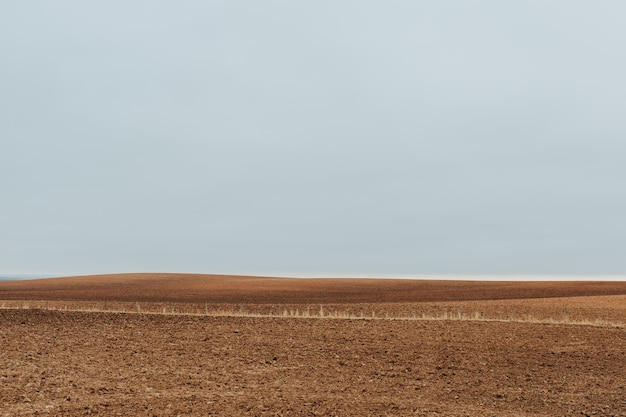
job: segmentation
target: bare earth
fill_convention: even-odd
[[[444,281],[304,280],[213,276],[149,274],[89,277],[0,283],[0,368],[0,416],[77,416],[81,415],[194,416],[334,416],[626,416],[626,282],[589,283],[510,283]]]

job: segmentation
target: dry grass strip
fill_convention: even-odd
[[[0,309],[30,309],[95,313],[163,315],[225,317],[285,318],[296,319],[330,319],[353,320],[398,320],[500,322],[590,326],[601,327],[626,328],[626,322],[596,319],[573,320],[566,314],[560,317],[537,318],[530,314],[516,315],[513,308],[506,317],[499,317],[489,316],[480,311],[466,312],[459,308],[455,312],[445,311],[438,313],[421,313],[414,311],[409,315],[397,315],[372,311],[368,313],[363,312],[356,314],[346,311],[334,309],[327,311],[324,305],[320,305],[316,308],[285,308],[281,306],[273,306],[270,312],[259,312],[242,305],[237,308],[227,308],[210,305],[162,303],[67,301],[27,300],[0,300]]]

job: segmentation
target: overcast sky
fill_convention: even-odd
[[[141,271],[314,275],[508,274],[626,274],[626,54],[625,1],[413,1],[244,1],[7,1],[0,5],[0,273],[74,274]]]

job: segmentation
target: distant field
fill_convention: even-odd
[[[121,301],[239,303],[261,304],[308,303],[364,303],[450,301],[542,298],[626,294],[626,282],[542,282],[480,281],[365,279],[344,278],[340,279],[301,279],[215,275],[177,274],[117,274],[5,282],[0,282],[0,299],[86,300],[101,301]]]
[[[168,274],[124,274],[0,283],[0,416],[64,415],[219,416],[618,416],[626,416],[626,282],[498,282],[320,279],[296,279]]]

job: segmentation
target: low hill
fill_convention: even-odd
[[[626,294],[626,282],[598,282],[498,281],[409,280],[403,279],[317,278],[281,278],[223,275],[159,273],[134,273],[53,278],[22,281],[0,282],[0,300],[43,300],[177,302],[275,304],[284,303],[354,303],[409,302],[517,299]]]

